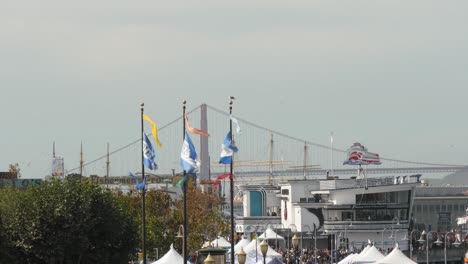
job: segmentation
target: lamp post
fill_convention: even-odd
[[[390,237],[388,238],[393,238],[394,241],[393,242],[394,245],[396,241],[396,231],[394,236],[394,227],[395,223],[394,223],[396,220],[396,225],[400,225],[400,221],[398,217],[396,215],[392,220],[392,232]]]
[[[278,235],[278,228],[279,227],[275,228],[276,236],[276,250],[278,250],[278,237],[277,239]],[[284,229],[284,226],[281,222],[282,229]]]
[[[266,264],[266,256],[268,249],[268,244],[266,243],[266,239],[264,239],[260,245],[260,249],[263,257],[263,263]]]
[[[317,247],[317,236],[316,232],[317,228],[316,229],[316,225],[314,222],[314,263],[316,264],[317,258],[316,254],[318,253],[316,253]]]
[[[455,239],[456,237],[456,233],[451,231],[447,232],[446,232],[444,236],[444,263],[447,264],[447,238],[448,234],[452,233],[453,234],[455,235]],[[452,244],[456,246],[459,245],[460,245],[460,244],[456,239],[454,243]]]
[[[384,233],[386,229],[387,231],[387,227],[384,227],[383,231],[382,232],[382,240],[381,238],[382,250],[384,250],[385,249],[384,244]]]
[[[297,263],[296,258],[296,252],[299,240],[296,235],[295,233],[292,239],[293,246],[294,250],[294,262],[295,264]]]
[[[437,235],[437,232],[433,231],[431,231],[427,232],[426,238],[426,240],[424,240],[423,235],[426,234],[426,233],[424,230],[421,234],[421,236],[419,240],[418,241],[418,242],[423,243],[425,242],[423,241],[426,241],[426,264],[430,263],[429,262],[429,238],[430,240],[429,235],[432,233],[436,233]]]
[[[409,241],[409,246],[410,256],[411,261],[412,259],[412,255],[413,245],[412,240],[413,236],[413,232],[417,232],[422,233],[418,230],[412,230],[410,233],[410,237],[408,239],[405,234],[405,237],[401,240],[405,241]]]
[[[246,258],[246,254],[243,249],[243,247],[241,247],[241,248],[237,255],[238,255],[238,263],[241,264],[245,264]]]
[[[256,252],[256,262],[258,262],[258,247],[257,242],[258,240],[257,235],[257,231],[260,226],[261,225],[257,225],[255,226],[250,225],[246,227],[255,227],[255,236]]]
[[[352,220],[350,219],[346,219],[345,226],[345,232],[344,237],[345,245],[345,249],[348,249],[347,236],[347,227],[350,226],[352,226]],[[349,225],[348,224],[349,222]]]
[[[312,228],[311,230],[309,225],[304,225],[303,227],[306,227],[307,226],[307,228],[309,231],[308,230],[306,234],[310,236],[311,234],[312,236]],[[315,243],[314,247],[315,249],[316,243],[317,242],[315,239]],[[315,223],[314,225],[314,232],[315,230]],[[315,250],[314,252],[314,258],[315,256]]]
[[[290,237],[290,229],[292,232],[291,227],[292,226],[294,226],[295,230],[294,232],[298,231],[297,230],[297,226],[294,224],[290,224],[288,227],[288,252],[290,249],[290,241],[289,243]]]
[[[183,225],[179,225],[179,227],[178,232],[176,236],[177,238],[181,238],[182,240],[182,248],[183,250],[181,251],[184,251],[185,247],[185,234],[184,227]]]

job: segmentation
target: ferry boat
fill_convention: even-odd
[[[356,141],[347,151],[347,159],[342,163],[345,165],[371,165],[369,164],[377,165],[381,164],[380,158],[378,154],[370,152],[369,152],[367,148],[361,144],[357,142]]]

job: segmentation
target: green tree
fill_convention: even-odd
[[[21,171],[18,163],[12,163],[14,164],[10,164],[9,167],[9,172],[16,172],[17,178],[21,178],[21,174],[20,171]]]
[[[109,191],[104,190],[96,185],[83,183],[73,178],[68,178],[63,181],[51,180],[36,188],[22,192],[16,192],[14,197],[8,200],[0,206],[0,224],[6,240],[5,246],[0,248],[0,263],[127,263],[136,245],[136,227],[131,215],[122,203],[118,203]]]

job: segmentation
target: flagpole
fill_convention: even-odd
[[[183,246],[183,264],[185,264],[187,260],[187,235],[188,231],[187,222],[187,180],[185,180],[183,184],[183,194],[184,198],[183,203],[183,210],[184,218],[183,229],[184,233]],[[186,106],[186,100],[184,100],[183,103],[183,114],[182,118],[183,124],[183,140],[185,140],[186,128],[185,120]],[[186,171],[184,168],[183,174],[184,180],[186,176]]]
[[[142,242],[143,260],[143,264],[146,264],[146,225],[145,194],[145,187],[147,186],[143,186],[142,193]],[[142,182],[145,182],[145,178],[144,157],[144,146],[143,142],[144,138],[144,121],[143,117],[144,113],[144,103],[141,103],[141,153],[142,175]]]
[[[231,244],[231,263],[233,264],[235,263],[234,254],[234,224],[234,195],[233,196],[234,190],[233,176],[233,172],[234,152],[233,155],[231,159],[230,168],[230,176],[231,174],[230,181],[230,194],[231,214]],[[229,113],[231,117],[232,115],[232,106],[234,97],[230,95],[229,100]],[[233,142],[232,127],[232,120],[230,117],[230,128],[231,142]]]

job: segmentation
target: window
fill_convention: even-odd
[[[282,195],[289,195],[289,189],[282,189],[281,192]]]

